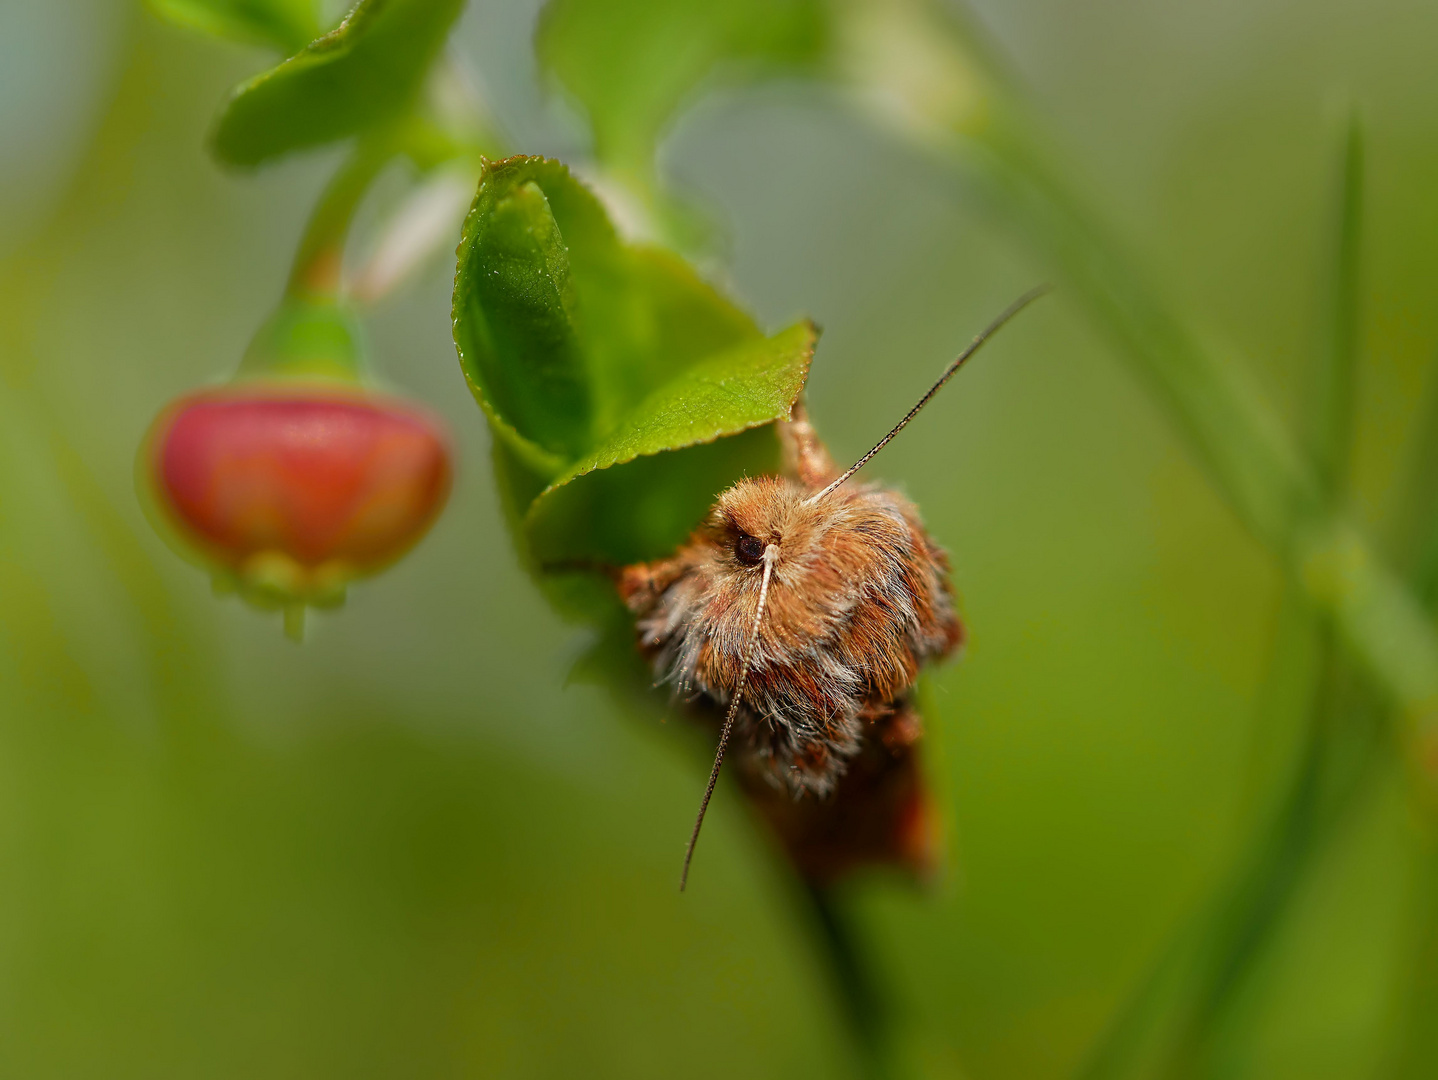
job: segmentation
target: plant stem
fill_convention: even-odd
[[[1237,885],[1222,904],[1215,956],[1208,969],[1191,1027],[1170,1063],[1170,1075],[1204,1077],[1224,1074],[1219,1043],[1243,1011],[1279,928],[1308,874],[1368,784],[1383,756],[1381,708],[1347,665],[1330,632],[1322,629],[1324,658],[1316,688],[1302,761],[1279,814],[1248,860]]]
[[[1433,1021],[1438,1014],[1438,854],[1431,837],[1427,837],[1416,872],[1413,893],[1410,949],[1404,965],[1402,992],[1398,999],[1402,1003],[1399,1036],[1388,1074],[1396,1080],[1427,1080],[1433,1076],[1434,1064],[1438,1059],[1438,1025]]]
[[[353,217],[373,181],[395,152],[395,145],[388,140],[363,142],[331,178],[310,217],[296,252],[286,291],[290,298],[313,300],[334,300],[340,297],[342,286],[343,252]]]
[[[1139,1047],[1145,1040],[1163,1075],[1198,1078],[1223,1072],[1220,1044],[1238,1020],[1274,933],[1319,851],[1323,850],[1334,825],[1344,817],[1373,757],[1379,727],[1361,722],[1382,715],[1368,684],[1358,680],[1338,645],[1332,621],[1305,613],[1300,622],[1280,621],[1280,635],[1316,634],[1317,665],[1299,766],[1282,799],[1242,861],[1229,887],[1218,895],[1192,935],[1180,941],[1091,1061],[1089,1077],[1133,1075]],[[1342,501],[1351,450],[1353,373],[1357,350],[1357,265],[1362,161],[1360,129],[1350,116],[1343,141],[1332,273],[1325,289],[1325,338],[1313,361],[1302,419],[1306,444],[1324,503],[1331,508]],[[1155,1004],[1165,974],[1177,982],[1166,1016]],[[1289,582],[1281,612],[1300,599],[1303,586]],[[1281,683],[1282,673],[1276,659],[1269,683]],[[1155,1037],[1158,1016],[1167,1021],[1168,1028]],[[1281,640],[1275,658],[1285,653]]]
[[[1307,452],[1322,490],[1330,496],[1342,488],[1352,443],[1355,376],[1358,355],[1360,318],[1358,277],[1363,185],[1363,133],[1356,115],[1350,112],[1344,134],[1338,178],[1336,216],[1333,241],[1331,279],[1323,295],[1325,335],[1308,375],[1303,431]]]
[[[808,922],[812,929],[815,943],[832,980],[846,1028],[855,1040],[861,1066],[861,1075],[868,1080],[898,1080],[898,1071],[891,1060],[892,1044],[889,1035],[890,1016],[870,959],[861,945],[860,936],[833,889],[801,880],[799,884]]]
[[[921,29],[925,40],[943,38],[944,58],[928,83],[906,68],[872,64],[845,71],[851,83],[868,97],[882,97],[915,147],[938,160],[995,211],[1005,217],[1066,280],[1067,289],[1120,348],[1239,517],[1335,625],[1340,640],[1398,708],[1415,762],[1438,761],[1438,634],[1405,582],[1390,571],[1358,528],[1326,498],[1318,470],[1302,457],[1278,418],[1247,379],[1170,309],[1146,271],[1070,184],[1012,82],[974,46],[973,34],[930,2]],[[972,87],[966,94],[952,92],[949,68],[958,67]],[[909,5],[894,5],[896,25],[914,16]],[[1356,253],[1356,230],[1346,251]],[[1354,139],[1352,162],[1361,161]]]
[[[1366,685],[1354,679],[1329,631],[1320,628],[1320,676],[1314,689],[1300,762],[1279,803],[1267,816],[1226,884],[1216,890],[1206,907],[1169,945],[1166,954],[1078,1073],[1085,1080],[1138,1076],[1200,1077],[1220,1074],[1218,1042],[1234,1020],[1266,957],[1269,944],[1311,867],[1366,785],[1381,757],[1381,710]]]
[[[1389,1074],[1397,1080],[1418,1080],[1432,1075],[1438,1052],[1438,960],[1438,838],[1430,832],[1420,838],[1421,848],[1411,890],[1409,952],[1401,983],[1402,1014]],[[1394,505],[1390,535],[1398,564],[1405,568],[1416,592],[1430,616],[1438,611],[1438,385],[1432,385],[1414,436],[1406,480]]]
[[[343,294],[343,256],[353,217],[376,178],[392,159],[403,154],[424,174],[445,164],[462,159],[478,162],[486,150],[493,152],[502,144],[485,129],[466,130],[458,135],[430,121],[426,116],[416,114],[404,117],[362,139],[326,185],[308,221],[294,257],[286,296],[306,300],[335,301]]]
[[[1305,465],[1270,409],[1243,377],[1202,344],[1158,299],[1147,280],[1058,178],[1015,148],[969,147],[964,155],[967,176],[997,206],[1002,207],[1065,274],[1071,289],[1129,357],[1241,519],[1334,624],[1339,638],[1396,706],[1421,760],[1424,746],[1438,739],[1438,635],[1406,584],[1389,570],[1363,535],[1326,496],[1315,472]]]
[[[1411,445],[1406,479],[1391,509],[1390,547],[1395,551],[1395,560],[1408,576],[1420,601],[1431,614],[1438,606],[1438,381],[1429,386]]]

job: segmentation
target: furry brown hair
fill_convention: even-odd
[[[765,777],[797,794],[827,795],[859,747],[866,725],[895,711],[925,662],[951,654],[963,638],[955,611],[947,558],[927,535],[912,504],[891,490],[869,485],[840,490],[820,502],[806,502],[815,490],[795,478],[764,477],[744,480],[721,495],[703,527],[671,558],[625,569],[620,582],[621,595],[638,617],[639,646],[651,658],[657,677],[688,699],[699,695],[726,706],[735,687],[759,597],[761,566],[741,556],[746,537],[777,548],[767,613],[758,629],[745,700],[737,714],[734,735]]]

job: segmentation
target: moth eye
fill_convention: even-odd
[[[735,554],[740,561],[749,565],[756,565],[763,560],[764,544],[757,538],[747,534],[741,534],[736,543]]]

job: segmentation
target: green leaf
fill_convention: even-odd
[[[453,312],[456,347],[468,384],[501,436],[534,469],[552,474],[593,444],[595,421],[593,382],[581,338],[581,307],[603,309],[614,282],[624,278],[624,251],[600,204],[560,163],[534,158],[513,158],[486,166],[459,244]]]
[[[703,517],[717,493],[743,475],[774,471],[778,465],[775,441],[768,432],[719,444],[714,441],[785,417],[804,384],[818,332],[805,321],[769,338],[759,339],[708,358],[657,387],[607,439],[571,467],[534,501],[524,525],[540,561],[594,560],[618,564],[659,557],[672,551]],[[633,462],[628,469],[612,468]]]
[[[595,137],[596,156],[640,176],[649,173],[654,148],[670,120],[701,83],[723,65],[743,76],[759,68],[812,64],[823,54],[829,34],[827,4],[819,0],[676,0],[659,4],[646,0],[556,0],[546,8],[536,40],[540,58],[588,113]]]
[[[767,339],[750,318],[670,253],[622,241],[596,197],[556,161],[519,156],[487,165],[459,245],[453,309],[454,338],[462,369],[495,434],[501,495],[522,548],[538,562],[565,560],[616,563],[663,554],[673,548],[701,518],[717,493],[747,472],[770,471],[777,466],[777,443],[771,431],[750,432],[787,415],[805,380],[817,332],[806,322]]]
[[[584,474],[665,450],[704,443],[787,414],[804,381],[817,334],[812,324],[804,321],[772,337],[752,340],[696,363],[657,386],[609,436],[554,483],[558,487]]]
[[[289,55],[297,51],[322,32],[314,0],[149,0],[149,5],[156,14],[170,22],[219,37],[274,47]]]
[[[310,42],[299,53],[238,87],[221,113],[212,138],[212,150],[219,159],[231,165],[255,166],[284,154],[347,138],[388,120],[408,109],[464,0],[361,0],[335,30]]]

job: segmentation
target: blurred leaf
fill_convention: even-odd
[[[695,525],[719,490],[748,471],[771,470],[778,462],[771,433],[724,440],[787,415],[804,382],[816,335],[807,322],[765,339],[752,320],[671,254],[622,242],[597,199],[558,162],[519,156],[487,166],[460,242],[453,311],[455,343],[467,380],[504,449],[501,489],[525,546],[540,560],[573,559],[615,562],[664,554]]]
[[[666,126],[695,88],[723,64],[751,76],[756,68],[812,64],[822,55],[828,36],[828,5],[820,0],[678,0],[658,4],[645,0],[555,0],[545,10],[536,39],[540,58],[587,111],[594,133],[596,154],[601,160],[644,176],[652,167],[653,151]]]
[[[219,37],[272,46],[289,55],[298,51],[322,32],[314,0],[148,0],[150,8],[158,15],[174,23]]]
[[[767,79],[805,77],[829,79],[860,89],[864,99],[906,126],[921,112],[920,123],[983,120],[987,114],[987,73],[976,60],[981,49],[953,4],[943,0],[750,0],[714,4],[703,0],[551,0],[542,16],[536,42],[541,64],[551,72],[587,114],[594,136],[594,153],[611,177],[625,186],[650,216],[645,227],[685,250],[710,247],[716,224],[689,193],[677,198],[656,175],[656,147],[683,110],[714,85],[744,85]]]
[[[361,0],[335,30],[309,43],[301,52],[238,87],[220,115],[212,140],[212,150],[219,159],[232,165],[253,166],[292,151],[313,147],[354,135],[399,113],[409,106],[463,4],[463,0]]]

